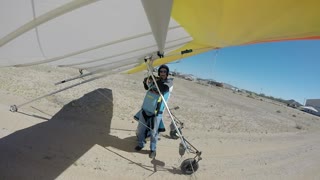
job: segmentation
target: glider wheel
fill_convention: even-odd
[[[172,130],[174,131],[170,131],[170,137],[173,139],[179,139],[179,137],[177,133],[177,130]],[[180,128],[178,128],[178,129],[180,133],[181,135],[182,133],[182,132]]]
[[[13,112],[17,112],[18,110],[17,106],[15,105],[11,105],[10,107],[10,111]]]
[[[188,158],[190,159],[187,159],[182,162],[180,167],[182,172],[185,174],[190,175],[197,171],[199,167],[199,165],[197,161],[193,158]]]

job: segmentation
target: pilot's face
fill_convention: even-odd
[[[166,79],[167,77],[167,70],[164,68],[162,68],[159,70],[161,79]]]

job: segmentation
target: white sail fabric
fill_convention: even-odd
[[[0,66],[21,66],[45,63],[49,63],[53,65],[67,66],[93,70],[100,69],[110,69],[110,67],[120,67],[138,63],[144,56],[158,51],[159,49],[154,37],[143,6],[140,0],[119,0],[97,1],[79,0],[75,1],[61,0],[32,0],[28,1],[18,0],[2,0],[0,3],[0,21],[1,25],[0,32]],[[171,18],[165,41],[164,51],[175,49],[192,40],[189,34]]]
[[[167,33],[168,25],[169,25],[172,7],[173,0],[160,0],[162,1],[156,0],[142,0],[142,3],[146,12],[151,28],[158,46],[159,51],[161,54],[164,50]]]

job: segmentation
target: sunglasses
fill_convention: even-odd
[[[165,70],[160,70],[160,73],[167,73],[167,71]]]

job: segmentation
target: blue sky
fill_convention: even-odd
[[[228,83],[242,89],[246,89],[258,93],[262,93],[266,95],[284,99],[293,99],[303,104],[306,99],[320,99],[320,41],[316,40],[305,40],[303,41],[292,41],[269,43],[264,43],[251,45],[223,48],[216,51],[212,51],[191,57],[182,59],[176,63],[168,64],[171,71],[176,70],[183,73],[192,74],[198,77],[206,78],[210,78],[220,82]]]

